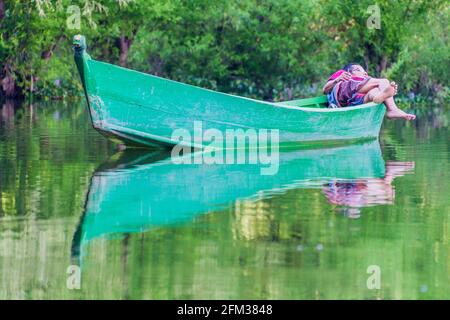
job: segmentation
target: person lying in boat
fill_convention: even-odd
[[[370,102],[380,103],[384,103],[387,109],[387,118],[402,118],[408,120],[413,120],[417,117],[415,115],[406,113],[397,107],[393,97],[397,92],[397,84],[386,79],[379,79],[370,77],[361,65],[352,63],[346,65],[343,69],[336,72],[330,76],[322,91],[327,95],[330,108],[354,106]]]

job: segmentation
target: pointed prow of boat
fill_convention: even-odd
[[[279,130],[279,144],[328,143],[338,141],[349,141],[378,138],[385,111],[384,104],[370,103],[354,107],[332,109],[327,107],[327,100],[325,96],[274,103],[247,98],[219,92],[190,85],[124,68],[92,59],[87,52],[86,37],[77,34],[73,40],[75,60],[84,90],[92,123],[94,128],[115,142],[130,146],[149,147],[171,147],[182,142],[174,133],[177,128],[188,133],[191,137],[195,137],[195,123],[201,123],[203,132],[209,129],[226,134],[227,130]],[[201,139],[199,143],[192,141],[184,143],[194,147],[203,147],[205,140]]]
[[[84,88],[86,89],[85,83],[84,74],[85,69],[84,62],[90,58],[86,51],[87,48],[86,41],[85,37],[81,35],[76,35],[73,39],[73,44],[75,61],[79,72],[80,74],[82,83]]]
[[[86,50],[86,40],[84,36],[80,35],[75,35],[73,39],[73,45],[76,51],[76,52],[80,52],[82,50]]]

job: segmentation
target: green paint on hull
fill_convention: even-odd
[[[203,131],[214,128],[225,134],[226,129],[279,129],[280,143],[302,143],[308,141],[320,142],[335,140],[354,140],[378,137],[385,112],[384,105],[371,103],[355,107],[334,109],[326,108],[326,100],[325,96],[277,103],[271,103],[213,91],[142,73],[91,59],[87,53],[84,37],[78,36],[74,37],[75,59],[85,91],[92,122],[95,128],[124,143],[151,147],[160,146],[171,146],[178,143],[178,139],[172,139],[173,129],[186,129],[194,138],[194,121],[201,121]],[[201,141],[193,141],[192,146],[200,147],[206,145]]]

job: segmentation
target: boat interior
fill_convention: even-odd
[[[315,108],[328,108],[328,106],[327,97],[324,95],[322,96],[310,98],[293,100],[280,102],[276,103],[277,105],[290,106],[300,107]]]

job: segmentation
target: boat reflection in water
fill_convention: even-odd
[[[392,203],[394,194],[391,183],[394,178],[413,168],[413,164],[388,162],[386,167],[382,157],[379,142],[375,141],[323,149],[280,150],[278,172],[274,175],[261,175],[261,164],[175,164],[167,152],[142,153],[130,152],[119,153],[95,172],[92,178],[85,205],[85,211],[75,234],[73,244],[73,255],[78,257],[84,245],[94,238],[134,232],[142,232],[149,229],[177,224],[192,220],[198,215],[226,208],[240,200],[264,199],[296,188],[321,188],[329,202],[351,211],[370,205]],[[196,157],[202,153],[195,153],[189,156]]]

